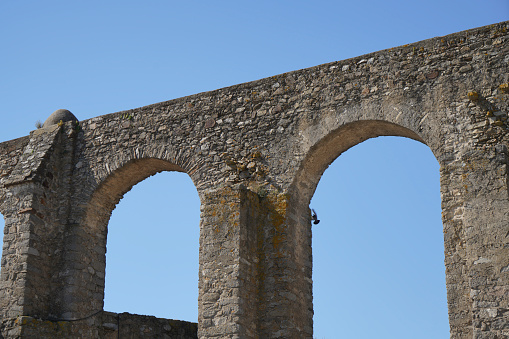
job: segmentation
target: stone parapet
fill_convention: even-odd
[[[134,339],[138,338],[155,339],[197,339],[197,324],[183,321],[157,318],[152,316],[147,316],[125,313],[100,312],[92,316],[83,319],[63,320],[43,320],[27,316],[22,316],[11,319],[4,319],[0,325],[0,335],[4,338],[29,338],[52,339],[87,338],[118,339],[116,338]]]

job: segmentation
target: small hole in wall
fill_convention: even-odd
[[[195,322],[198,318],[198,260],[200,203],[196,188],[187,174],[174,172],[162,172],[146,179],[134,186],[119,203],[113,212],[108,225],[104,310],[119,313],[125,312]]]
[[[441,217],[439,177],[439,164],[429,148],[424,144],[403,137],[379,137],[362,142],[340,155],[324,173],[318,185],[310,206],[317,211],[321,223],[312,226],[314,321],[314,337],[319,338],[408,338],[408,333],[412,333],[412,338],[445,338],[449,336],[444,258],[444,247]]]

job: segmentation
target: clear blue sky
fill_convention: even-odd
[[[17,1],[0,1],[0,142],[28,135],[37,120],[44,121],[55,109],[68,108],[81,120],[97,116],[343,59],[509,19],[508,0],[349,1],[316,1],[208,1]],[[438,164],[427,147],[414,141],[398,138],[377,138],[360,144],[340,156],[324,174],[312,202],[322,221],[313,231],[315,338],[448,338],[448,329],[440,204]],[[161,173],[136,185],[117,206],[110,221],[108,240],[105,309],[197,321],[197,305],[199,200],[194,186],[185,174]]]

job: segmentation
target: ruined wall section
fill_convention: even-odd
[[[490,28],[489,35],[482,41],[473,40],[471,46],[457,46],[459,57],[450,63],[457,68],[456,74],[451,74],[448,80],[456,85],[443,90],[443,102],[440,106],[446,117],[441,122],[444,136],[439,160],[441,165],[441,189],[444,230],[445,257],[451,338],[471,337],[488,338],[494,335],[508,335],[509,315],[506,311],[509,303],[508,297],[509,276],[504,271],[508,256],[507,249],[509,229],[508,216],[507,165],[508,127],[509,97],[507,91],[509,79],[509,69],[507,25]]]
[[[4,182],[7,180],[22,156],[23,151],[29,141],[28,136],[0,144],[0,211],[4,218],[5,222],[2,253],[0,283],[0,307],[3,311],[1,315],[2,321],[0,325],[0,333],[5,336],[16,337],[19,333],[19,329],[14,326],[14,320],[8,320],[6,319],[22,313],[22,307],[19,303],[19,298],[23,294],[24,282],[24,277],[19,273],[19,269],[22,262],[20,255],[16,248],[16,244],[21,241],[18,232],[17,216],[18,210],[18,200],[9,192],[5,188]]]
[[[28,274],[23,265],[40,260],[52,245],[41,230],[64,229],[62,246],[68,260],[55,269],[65,275],[63,293],[56,292],[51,302],[65,306],[61,313],[74,318],[86,317],[102,308],[106,222],[116,203],[134,183],[162,170],[186,172],[191,177],[202,200],[201,248],[200,254],[200,330],[203,338],[248,333],[251,330],[272,338],[279,335],[311,334],[311,245],[309,228],[309,210],[306,207],[323,172],[343,151],[371,137],[380,135],[403,135],[427,143],[440,163],[451,337],[506,335],[509,313],[507,255],[508,22],[437,38],[200,94],[82,121],[77,132],[70,124],[61,130],[35,132],[30,137],[52,136],[53,139],[29,141],[35,145],[57,145],[40,160],[25,152],[9,176],[1,179],[0,200],[8,198],[3,188],[10,185],[13,196],[23,196],[19,201],[9,200],[22,213],[4,212],[10,222],[26,229],[12,229],[19,246],[28,252],[16,254],[21,261],[4,272],[13,271],[3,293],[31,293],[30,305],[47,305],[48,291],[25,292],[24,280],[14,276]],[[232,190],[230,205],[214,204],[214,193]],[[72,197],[72,206],[57,200],[45,206],[40,199],[46,195]],[[53,165],[58,168],[54,186],[44,187],[45,176]],[[253,306],[259,313],[256,326],[242,313],[243,308]],[[44,271],[29,272],[36,279],[52,281],[45,265]],[[248,248],[257,248],[257,254],[240,251],[237,246],[249,238]],[[253,197],[279,196],[266,206]],[[254,269],[249,265],[263,256],[263,263]],[[43,170],[31,173],[21,163]],[[220,221],[214,213],[233,216]],[[5,309],[17,316],[18,309],[10,306]],[[221,269],[233,274],[226,280]],[[44,220],[47,213],[56,225]],[[115,198],[108,200],[108,192],[114,192]],[[256,220],[256,237],[251,223]],[[243,187],[252,193],[235,191]],[[302,304],[291,303],[296,297]],[[219,291],[231,291],[231,296]]]
[[[101,312],[93,317],[76,321],[53,321],[43,320],[27,316],[21,316],[4,323],[0,328],[0,332],[7,338],[17,338],[21,337],[30,338],[48,338],[57,339],[80,338],[93,338],[114,339],[118,338],[133,339],[139,338],[154,339],[197,339],[197,324],[178,320],[156,318],[152,316],[147,316],[125,313],[120,314],[109,312]]]
[[[503,60],[507,48],[503,42],[507,35],[506,23],[502,23],[373,53],[350,59],[283,74],[252,82],[99,117],[81,122],[84,132],[81,165],[92,169],[92,190],[113,171],[129,160],[147,157],[163,159],[178,165],[190,175],[199,190],[245,182],[285,189],[290,186],[295,173],[310,150],[318,141],[333,131],[351,122],[362,120],[380,120],[392,122],[413,131],[429,146],[438,158],[442,156],[441,148],[452,128],[461,132],[469,123],[469,116],[458,111],[454,105],[464,104],[471,87],[490,86],[493,92],[499,85],[509,81],[503,70],[507,62]]]
[[[15,293],[1,300],[13,303],[2,308],[6,317],[25,315],[44,318],[59,317],[58,294],[58,283],[61,278],[58,273],[62,252],[61,246],[70,204],[70,181],[73,165],[73,128],[67,129],[69,133],[65,133],[65,126],[54,126],[33,131],[19,158],[10,159],[17,164],[10,168],[11,174],[2,182],[5,194],[12,199],[10,207],[14,209],[6,220],[6,238],[2,260],[7,264],[2,267],[3,293]]]
[[[34,291],[29,288],[40,276],[43,272],[36,266],[37,258],[40,254],[35,243],[38,239],[33,229],[42,224],[33,205],[37,201],[36,192],[38,185],[32,181],[38,175],[37,171],[54,139],[56,134],[52,133],[48,135],[39,134],[30,136],[28,142],[23,145],[22,153],[18,157],[11,160],[14,165],[10,169],[10,175],[2,180],[2,192],[8,197],[10,210],[6,214],[6,222],[4,236],[4,247],[2,257],[2,290],[2,309],[4,317],[14,317],[31,311],[31,307],[38,303],[34,298]],[[36,148],[42,139],[46,139],[46,145],[41,148]],[[42,302],[39,306],[48,301],[48,295],[41,295]]]
[[[322,172],[337,155],[366,138],[379,135],[413,136],[393,128],[391,133],[385,133],[386,125],[380,122],[374,131],[369,129],[370,114],[405,128],[414,133],[414,139],[423,141],[431,148],[441,165],[441,186],[445,244],[445,258],[451,333],[451,338],[476,337],[484,338],[493,334],[508,335],[504,329],[508,325],[507,304],[507,255],[505,251],[508,239],[507,207],[507,173],[506,166],[508,97],[507,93],[509,68],[507,36],[507,23],[432,40],[438,47],[434,55],[426,55],[399,69],[397,73],[400,84],[382,100],[379,109],[368,102],[357,109],[344,116],[354,121],[334,130],[334,122],[327,128],[325,123],[313,131],[326,130],[321,135],[326,137],[313,144],[295,181],[295,187],[309,200]],[[410,46],[405,57],[411,60],[427,50]],[[431,73],[422,73],[419,81],[410,82],[419,70],[430,66]],[[361,120],[368,121],[349,136],[346,127],[361,124]],[[400,64],[404,65],[405,54],[399,53]],[[480,296],[489,284],[488,295]],[[391,75],[391,70],[384,69],[384,73]],[[397,50],[392,56],[398,56]]]
[[[69,223],[72,227],[66,235],[65,244],[67,250],[62,269],[66,276],[62,278],[63,290],[62,296],[65,300],[65,312],[69,317],[76,318],[85,317],[102,309],[103,305],[105,280],[107,229],[109,219],[113,210],[124,194],[136,184],[150,176],[162,171],[175,171],[184,172],[183,168],[169,161],[158,153],[154,154],[149,153],[155,148],[158,152],[165,147],[160,144],[153,148],[142,148],[147,144],[131,137],[128,129],[123,142],[113,142],[116,146],[106,143],[105,148],[97,147],[97,152],[89,158],[83,155],[82,149],[87,145],[84,139],[88,134],[83,128],[77,138],[76,156],[73,179],[73,199],[74,203],[69,214]],[[100,153],[109,147],[116,152],[113,157]],[[97,173],[104,174],[105,177],[96,178]],[[127,144],[134,145],[132,149],[123,146]],[[123,135],[112,135],[117,138]],[[100,171],[105,168],[105,172]]]
[[[301,96],[301,100],[293,99],[300,106],[303,100],[313,100],[323,108],[316,110],[301,109],[299,132],[300,136],[294,146],[299,148],[300,153],[310,157],[315,154],[314,148],[319,148],[319,143],[329,138],[335,138],[344,144],[334,150],[336,154],[328,155],[327,164],[348,148],[364,140],[366,136],[372,137],[394,133],[380,124],[372,131],[359,130],[357,140],[352,135],[347,142],[341,139],[342,129],[349,124],[364,121],[378,121],[389,122],[404,128],[391,135],[401,135],[421,141],[427,144],[441,163],[449,160],[450,154],[456,152],[453,147],[465,147],[471,144],[483,130],[480,125],[491,128],[489,133],[505,134],[505,123],[508,113],[502,108],[497,110],[497,115],[489,119],[484,112],[477,123],[466,109],[471,103],[467,94],[475,88],[479,91],[483,88],[489,92],[491,100],[500,100],[496,93],[501,93],[499,87],[509,81],[507,73],[507,23],[500,24],[407,45],[332,64],[328,69],[322,66],[318,79],[329,78],[312,89],[308,89],[316,98]],[[325,170],[326,165],[320,165]]]
[[[18,316],[25,315],[46,319],[59,316],[57,283],[60,279],[58,272],[62,251],[64,227],[70,205],[69,188],[69,181],[72,171],[72,137],[63,132],[63,127],[56,126],[33,131],[27,139],[19,142],[8,159],[1,159],[9,166],[4,170],[10,175],[2,177],[0,191],[6,199],[2,207],[6,217],[3,254],[2,255],[2,284],[0,288],[3,320],[7,322],[2,328],[9,328],[8,323]]]
[[[483,260],[477,261],[482,255],[476,254],[476,250],[467,248],[468,238],[471,244],[479,243],[479,233],[493,232],[489,237],[498,241],[482,247],[503,248],[507,242],[505,234],[509,231],[504,217],[483,216],[486,221],[480,223],[480,215],[507,210],[507,191],[502,184],[507,181],[506,166],[503,159],[507,145],[508,82],[509,67],[507,36],[507,22],[502,24],[431,40],[379,53],[389,58],[388,64],[380,66],[374,75],[385,74],[379,83],[384,89],[378,99],[376,92],[364,92],[374,100],[362,100],[362,94],[336,118],[331,112],[328,119],[315,119],[320,122],[314,126],[310,124],[303,140],[308,140],[306,156],[293,184],[297,195],[309,202],[322,173],[333,160],[344,151],[365,139],[379,135],[396,135],[409,137],[427,143],[441,164],[441,186],[445,244],[445,253],[451,333],[453,338],[470,336],[475,332],[491,333],[502,329],[508,321],[504,311],[507,301],[485,302],[476,301],[495,297],[476,298],[478,287],[465,272],[471,270],[475,277]],[[506,265],[501,263],[495,267],[483,268],[484,272],[491,271],[500,273],[474,279],[496,281],[492,294],[505,293],[507,284],[505,274],[500,274]],[[483,213],[471,206],[482,206],[481,200],[496,202],[497,207],[484,207],[493,212]],[[506,257],[501,250],[498,254],[493,251],[489,260],[493,263]],[[472,186],[484,187],[474,198]],[[479,316],[474,316],[471,309],[477,309]],[[471,232],[473,225],[477,225],[477,232]],[[499,192],[497,197],[486,192]],[[470,193],[465,192],[465,184],[469,187]],[[463,211],[470,211],[468,219]],[[480,319],[473,322],[472,317]]]
[[[128,339],[146,338],[147,339],[197,339],[197,323],[168,319],[157,318],[152,316],[147,316],[125,313],[121,313],[103,312],[102,316],[100,338],[109,339],[123,338]]]

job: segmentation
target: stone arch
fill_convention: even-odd
[[[380,136],[395,136],[406,137],[427,144],[419,135],[410,129],[394,123],[381,120],[362,120],[348,123],[331,132],[311,147],[296,174],[291,187],[298,192],[298,197],[307,205],[308,205],[315,191],[319,181],[323,173],[332,162],[344,152],[350,148],[366,140]]]
[[[136,184],[151,176],[163,171],[173,171],[187,173],[183,168],[169,161],[155,158],[137,158],[120,165],[101,181],[87,202],[82,219],[81,225],[70,230],[65,240],[65,270],[67,274],[62,284],[62,311],[61,316],[66,319],[86,317],[102,310],[104,297],[106,257],[107,227],[112,212],[123,196]]]
[[[111,312],[150,315],[160,318],[180,320],[190,322],[197,322],[198,302],[198,274],[200,202],[196,189],[187,173],[163,171],[138,183],[126,194],[113,211],[108,223],[105,293],[104,298],[104,311]]]
[[[167,161],[154,158],[146,158],[144,159],[135,159],[128,162],[118,169],[113,172],[100,184],[91,197],[85,218],[85,223],[90,227],[94,228],[104,224],[104,221],[109,219],[111,212],[123,196],[126,193],[136,184],[149,177],[163,171],[169,171],[186,172],[181,167]]]
[[[332,333],[336,327],[330,327],[332,315],[345,325],[358,319],[365,305],[372,303],[372,308],[383,300],[387,312],[371,319],[377,325],[366,330],[365,337],[378,326],[379,333],[390,333],[392,320],[396,313],[401,325],[399,336],[403,329],[410,331],[427,319],[436,321],[436,326],[421,326],[421,336],[449,337],[445,285],[445,277],[442,229],[439,194],[439,164],[427,145],[409,138],[382,136],[366,140],[343,153],[324,172],[309,206],[316,209],[322,222],[316,226],[312,224],[314,335],[320,338]],[[402,312],[410,299],[416,313]],[[413,267],[417,267],[430,274],[419,276]],[[345,336],[355,337],[351,329],[345,329]],[[343,305],[335,312],[328,312],[337,305]]]
[[[401,125],[390,121],[395,119],[388,115],[387,120],[356,120],[345,124],[327,133],[310,147],[299,168],[290,187],[290,195],[292,199],[293,211],[303,211],[299,223],[295,223],[296,228],[303,229],[307,226],[300,225],[306,216],[309,224],[309,204],[322,175],[329,165],[346,150],[366,140],[381,136],[395,136],[409,138],[421,142],[429,147],[442,167],[441,157],[442,149],[434,147],[433,142],[427,142],[429,135],[423,135],[420,128],[418,133],[414,128],[406,126],[415,126],[415,122],[421,120],[421,116],[414,116]],[[446,261],[446,285],[449,300],[451,293],[458,293],[457,290],[464,290],[468,283],[468,277],[460,270],[449,269]],[[463,321],[471,316],[466,313],[461,313],[460,309],[468,309],[468,300],[461,300],[461,302],[453,303],[448,302],[450,322],[455,321],[460,317]],[[463,234],[457,234],[455,239],[444,237],[444,242],[445,251],[450,253],[457,252],[465,240]],[[301,239],[297,240],[301,247],[300,252],[308,246],[311,252],[311,239]],[[428,130],[425,125],[424,129],[426,133],[437,133],[436,130]],[[306,232],[300,231],[300,238]],[[451,327],[451,334],[457,330]],[[311,253],[308,262],[312,262]],[[443,214],[448,212],[443,208]],[[441,167],[441,179],[443,175]],[[446,222],[443,218],[444,227]],[[460,265],[464,265],[463,261]],[[311,280],[311,276],[307,277]]]

